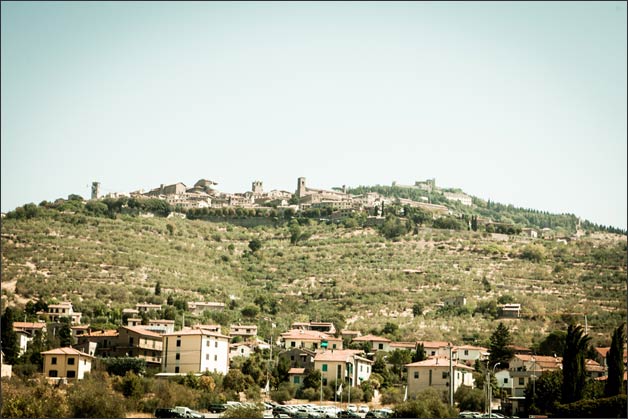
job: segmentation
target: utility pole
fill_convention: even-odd
[[[454,406],[454,384],[453,369],[452,350],[452,346],[448,344],[449,356],[449,369],[450,387],[449,385],[450,406]]]

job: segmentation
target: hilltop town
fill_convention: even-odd
[[[405,186],[313,189],[300,177],[295,192],[265,191],[258,180],[243,194],[226,194],[215,190],[216,182],[201,179],[191,189],[180,183],[132,193],[101,196],[96,183],[90,201],[78,196],[19,207],[3,218],[2,245],[2,375],[10,403],[3,403],[3,416],[154,416],[180,414],[194,417],[193,408],[208,416],[342,417],[408,415],[432,405],[423,415],[477,417],[480,413],[513,415],[574,413],[580,405],[556,392],[556,380],[562,380],[569,325],[577,324],[591,342],[579,350],[587,392],[583,401],[604,410],[625,402],[625,398],[603,397],[613,371],[613,335],[625,317],[625,302],[616,297],[625,292],[626,235],[609,234],[575,217],[520,210],[482,201],[456,190],[438,188],[434,179]]]

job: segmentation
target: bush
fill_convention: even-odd
[[[558,404],[554,413],[554,417],[565,418],[571,417],[586,418],[616,418],[625,417],[627,409],[627,396],[624,394],[618,396],[589,400],[581,400],[577,402],[568,404]]]
[[[65,394],[58,389],[51,386],[43,379],[26,385],[19,379],[13,378],[2,383],[2,399],[0,417],[16,417],[20,418],[47,417],[67,417],[69,414]]]
[[[261,407],[257,406],[240,406],[236,407],[230,407],[222,414],[221,418],[263,418],[263,411]]]
[[[273,391],[270,392],[271,401],[272,400],[278,403],[283,404],[287,401],[291,400],[292,398],[289,391],[288,390],[284,388],[285,389],[280,389]]]
[[[382,390],[381,395],[381,403],[386,405],[391,404],[398,404],[402,402],[404,397],[402,390],[398,388],[391,387]]]
[[[125,402],[123,397],[112,389],[109,376],[105,373],[89,374],[87,377],[71,386],[68,392],[68,404],[71,417],[78,418],[118,418],[126,416],[125,406]]]
[[[415,399],[397,405],[394,410],[393,417],[400,418],[450,418],[459,416],[456,408],[448,406],[443,400],[443,393],[433,388],[428,388],[416,394]]]

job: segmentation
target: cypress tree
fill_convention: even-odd
[[[499,362],[502,368],[506,368],[514,354],[513,349],[508,346],[512,344],[512,339],[508,327],[501,322],[491,336],[490,338],[489,351],[490,349],[489,364],[492,366]]]
[[[4,362],[11,365],[14,365],[19,355],[19,347],[17,335],[13,329],[14,316],[14,312],[11,307],[7,307],[4,314],[1,317],[0,327],[1,331],[0,342],[1,349],[4,355]]]
[[[590,339],[589,335],[585,335],[581,325],[576,326],[572,324],[568,328],[563,357],[563,374],[562,397],[562,403],[565,404],[575,402],[583,398],[583,393],[586,382],[585,357]]]
[[[625,335],[624,328],[624,324],[621,324],[613,333],[611,346],[607,356],[608,376],[605,388],[605,396],[610,397],[624,393],[623,386],[624,366],[623,359]]]

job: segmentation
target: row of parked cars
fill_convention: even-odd
[[[515,416],[509,417],[504,415],[500,413],[493,412],[489,413],[483,413],[472,411],[464,411],[459,414],[459,418],[466,418],[471,419],[469,418],[477,419],[492,418],[497,419],[514,418],[518,418]]]
[[[346,410],[341,409],[334,406],[323,406],[311,404],[304,404],[302,405],[275,405],[272,410],[272,417],[280,419],[297,418],[387,418],[392,415],[391,409],[382,409],[370,411],[367,405],[359,406],[349,404]]]

